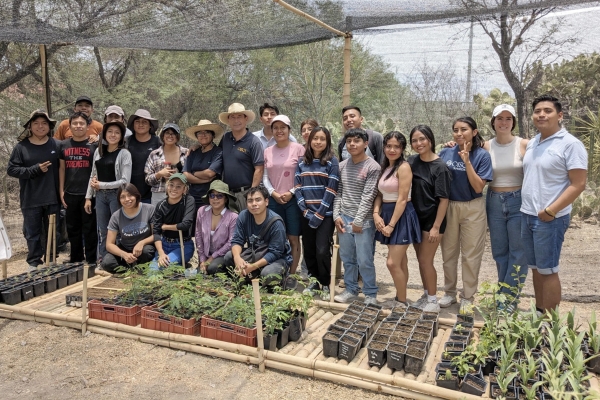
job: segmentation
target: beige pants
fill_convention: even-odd
[[[468,202],[450,201],[446,215],[447,225],[441,244],[445,284],[444,289],[447,295],[456,296],[457,289],[458,267],[459,254],[461,255],[463,290],[461,298],[472,300],[477,291],[478,283],[478,277],[485,245],[486,232],[487,226],[485,206],[485,201],[483,197]]]

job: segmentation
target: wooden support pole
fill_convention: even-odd
[[[87,288],[89,269],[89,265],[86,263],[84,266],[83,287],[82,296],[82,317],[81,315],[82,323],[81,329],[82,333],[82,336],[85,336],[87,329]]]
[[[296,8],[281,0],[272,0],[277,3],[286,9],[310,21],[315,23],[320,26],[330,31],[339,36],[346,36],[347,34],[330,26],[314,17]]]
[[[259,279],[256,278],[252,280],[253,295],[255,308],[255,318],[257,330],[257,337],[259,368],[259,372],[265,372],[264,353],[264,344],[262,326],[261,306],[259,286]]]
[[[2,263],[2,279],[5,280],[7,279],[7,260],[3,260]]]
[[[330,275],[330,297],[329,301],[332,303],[334,302],[335,290],[335,284],[337,272],[338,261],[339,245],[334,243],[333,248],[333,253],[332,258],[333,264],[331,268]]]
[[[46,254],[45,261],[45,265],[48,266],[50,265],[50,255],[52,243],[53,236],[51,232],[52,232],[52,223],[54,214],[49,216],[49,221],[47,235]]]
[[[52,233],[53,241],[52,239],[53,252],[52,256],[53,260],[52,264],[56,266],[56,262],[57,254],[56,256],[57,245],[56,240],[57,242],[56,235],[57,227],[56,222],[56,218],[58,214],[53,214]]]
[[[43,89],[43,93],[45,101],[46,110],[49,116],[52,116],[51,102],[49,82],[48,65],[47,58],[46,45],[40,45],[39,50],[41,69],[42,85]]]
[[[352,35],[348,33],[345,37],[343,59],[344,63],[343,82],[343,101],[342,103],[343,107],[350,105],[351,73],[351,55]]]
[[[180,247],[181,253],[181,264],[185,269],[185,255],[183,238],[183,234],[181,230],[178,230],[179,234]]]

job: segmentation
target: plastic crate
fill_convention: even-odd
[[[136,326],[140,324],[141,320],[141,307],[137,305],[129,307],[103,303],[98,300],[90,300],[88,303],[88,312],[89,318],[92,318],[107,321],[120,323],[131,326]]]
[[[257,328],[248,328],[214,319],[204,315],[201,320],[201,336],[206,338],[224,341],[236,344],[241,344],[253,347],[257,347]]]
[[[193,318],[187,319],[179,318],[165,315],[156,309],[156,305],[151,306],[142,307],[141,318],[141,326],[142,328],[180,334],[198,336],[200,333],[200,321]]]

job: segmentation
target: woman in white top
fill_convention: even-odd
[[[514,107],[503,103],[493,110],[491,125],[496,134],[494,138],[485,142],[484,147],[491,155],[493,174],[493,179],[489,184],[487,193],[486,206],[487,218],[490,234],[492,254],[497,266],[498,276],[498,282],[502,284],[501,292],[514,296],[513,289],[520,283],[524,282],[527,274],[527,264],[524,259],[524,251],[521,239],[521,189],[523,181],[523,159],[528,141],[512,134],[516,124],[516,117]],[[522,278],[518,279],[514,265],[520,265],[518,276]]]

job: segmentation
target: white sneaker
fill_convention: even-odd
[[[461,299],[460,307],[459,309],[459,313],[465,315],[472,315],[473,313],[473,302],[469,300],[465,299]]]
[[[353,294],[347,290],[345,290],[340,294],[335,296],[334,299],[337,302],[344,303],[348,303],[350,302],[358,296],[354,294]]]
[[[325,301],[330,301],[330,291],[329,286],[322,286],[321,293],[321,299]]]
[[[439,313],[441,308],[439,303],[437,302],[439,301],[428,301],[422,309],[426,312],[432,312]]]
[[[367,304],[378,304],[376,297],[372,296],[365,295],[365,298],[364,303]]]
[[[438,303],[441,308],[445,308],[450,306],[453,304],[457,303],[457,300],[455,296],[451,296],[447,294],[445,294],[438,302]]]
[[[428,301],[428,297],[424,292],[421,297],[415,302],[412,303],[411,306],[416,308],[423,309],[426,305]]]

